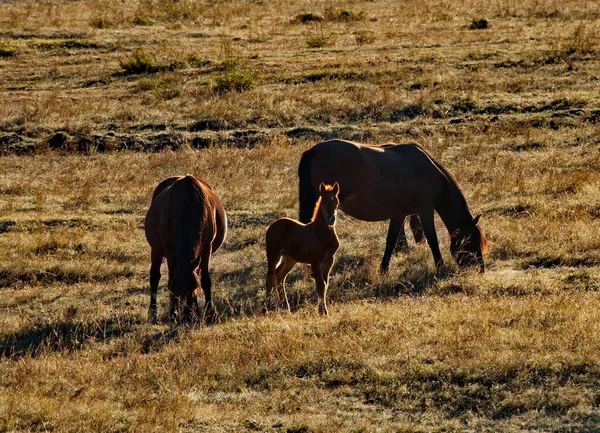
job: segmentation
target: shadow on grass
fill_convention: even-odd
[[[41,325],[36,325],[22,331],[0,335],[0,357],[9,358],[20,358],[28,356],[36,357],[43,356],[51,352],[72,352],[82,349],[84,345],[90,342],[102,342],[123,337],[128,334],[132,334],[140,328],[140,326],[147,323],[146,318],[138,315],[116,315],[110,318],[90,322],[65,320]],[[136,335],[136,349],[143,353],[148,353],[158,350],[171,341],[178,338],[179,332],[177,328],[170,329]]]
[[[336,260],[330,276],[327,299],[331,304],[373,299],[385,300],[406,296],[422,296],[431,288],[454,275],[455,268],[449,267],[437,273],[432,267],[409,266],[400,273],[396,273],[390,277],[380,277],[379,268],[373,266],[365,257],[358,255],[340,255]],[[218,322],[224,322],[232,318],[246,317],[260,315],[265,301],[264,273],[265,269],[258,269],[254,266],[246,266],[221,274],[218,282],[213,284],[213,298],[218,316]],[[286,282],[287,296],[292,313],[304,308],[317,308],[317,298],[314,279],[309,265],[297,264],[287,277]],[[277,305],[278,297],[277,293],[272,293],[272,305]],[[199,300],[202,306],[204,300],[201,294]],[[461,291],[460,286],[455,291]]]
[[[449,267],[438,273],[430,267],[409,265],[400,273],[396,273],[390,277],[380,277],[379,268],[373,266],[362,255],[339,255],[331,273],[327,298],[330,303],[335,304],[372,299],[386,300],[406,296],[422,296],[431,288],[454,275],[455,269]],[[223,323],[231,319],[262,315],[265,298],[265,277],[266,269],[252,265],[246,265],[213,277],[212,291],[216,314],[216,323]],[[309,265],[297,264],[286,278],[286,291],[292,313],[304,308],[317,308],[317,298],[314,279]],[[158,301],[159,317],[159,324],[170,323],[166,313],[169,295],[166,286],[159,286]],[[126,296],[148,293],[148,287],[130,287]],[[204,312],[205,304],[204,294],[200,291],[198,298],[200,309]],[[450,294],[463,290],[461,287],[450,287],[443,293]],[[277,304],[278,296],[275,290],[272,296],[273,305]],[[204,326],[202,318],[194,326]]]

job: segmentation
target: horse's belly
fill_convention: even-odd
[[[368,200],[363,199],[359,200],[356,195],[350,195],[344,199],[340,207],[345,213],[355,218],[366,221],[381,221],[388,220],[397,215],[399,211],[397,206],[392,206],[388,203],[380,202],[375,197]]]

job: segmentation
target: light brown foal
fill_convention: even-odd
[[[307,225],[289,218],[282,218],[275,221],[266,231],[266,249],[268,265],[266,280],[266,297],[265,308],[270,305],[270,300],[273,287],[277,289],[280,305],[289,311],[290,307],[285,289],[285,279],[297,262],[310,264],[315,281],[318,300],[318,310],[320,314],[327,315],[326,294],[329,275],[339,243],[335,229],[336,215],[339,204],[338,196],[339,192],[339,186],[337,182],[332,186],[321,183],[319,187],[319,197],[315,206],[312,219]]]

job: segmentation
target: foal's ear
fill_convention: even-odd
[[[335,195],[338,195],[340,188],[338,182],[335,182],[333,186],[333,189],[332,190]]]
[[[322,181],[319,186],[319,193],[322,195],[326,190],[325,184]]]
[[[477,225],[479,221],[481,216],[483,215],[480,214],[476,216],[473,220],[473,225]]]

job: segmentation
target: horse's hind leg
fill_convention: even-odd
[[[425,241],[423,229],[421,222],[418,215],[414,214],[409,217],[409,221],[411,230],[412,231],[415,243],[419,244]]]
[[[404,230],[404,225],[405,215],[390,219],[388,233],[386,239],[386,246],[380,267],[381,274],[387,273],[391,256],[397,245],[400,250],[406,250],[408,247]]]
[[[209,245],[204,247],[201,254],[200,273],[200,278],[201,286],[205,296],[205,321],[208,326],[215,322],[215,311],[211,293],[212,285],[212,281],[209,272],[209,268],[211,252],[211,245]]]
[[[285,285],[286,278],[289,273],[297,262],[285,255],[282,258],[282,259],[275,272],[275,280],[281,307],[287,309],[287,311],[291,311],[290,305],[287,296]]]
[[[444,266],[444,262],[440,251],[439,246],[438,240],[435,228],[434,217],[433,209],[422,212],[419,215],[423,228],[424,233],[433,255],[434,261],[438,270],[440,270]]]
[[[150,323],[156,323],[157,319],[157,296],[158,286],[160,279],[161,275],[160,270],[163,258],[162,251],[153,248],[151,251],[151,258],[150,281],[150,304],[148,310],[148,315]]]

